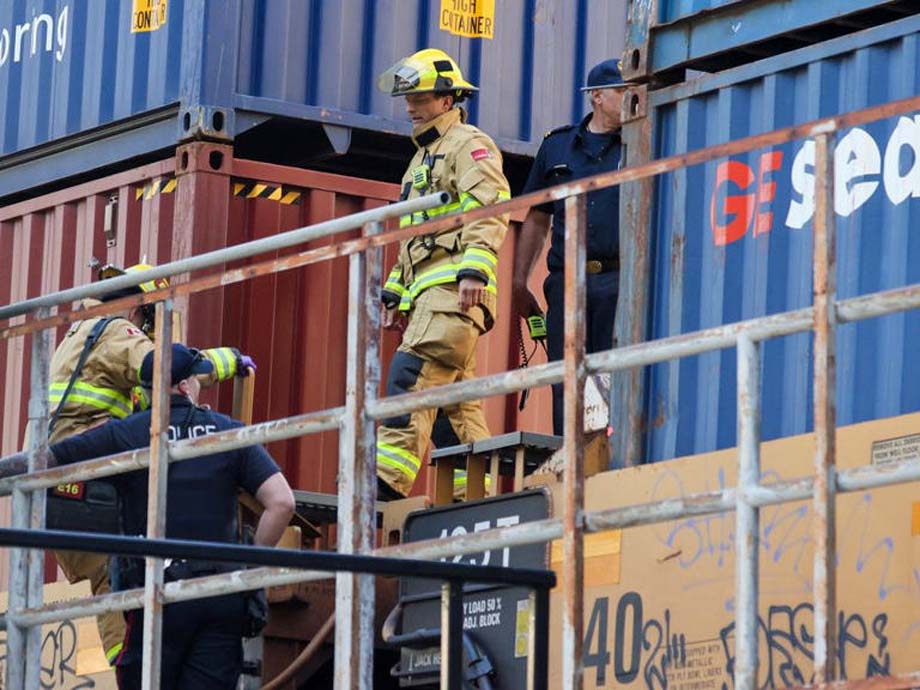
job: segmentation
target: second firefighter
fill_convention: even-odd
[[[382,292],[385,328],[402,330],[402,341],[390,365],[386,387],[388,396],[466,380],[475,376],[475,351],[478,337],[491,329],[497,314],[497,254],[507,232],[508,214],[402,241],[398,259],[388,276]],[[465,80],[455,61],[441,50],[425,49],[403,59],[380,77],[379,87],[394,96],[404,96],[417,150],[403,178],[401,200],[445,190],[452,196],[449,204],[400,218],[400,227],[419,224],[441,215],[463,212],[509,199],[511,191],[502,170],[502,155],[490,137],[466,121],[466,112],[459,104],[478,90]],[[431,440],[440,447],[479,440],[490,436],[479,400],[439,409],[429,409],[385,420],[377,433],[378,488],[382,500],[408,496],[421,466],[421,461]],[[455,495],[465,494],[465,474],[456,472]]]

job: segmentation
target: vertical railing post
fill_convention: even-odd
[[[28,468],[29,473],[46,469],[48,465],[49,417],[49,387],[50,365],[53,347],[53,330],[42,329],[32,333],[31,380],[31,390],[29,409],[30,442]],[[32,549],[27,552],[27,607],[40,608],[43,602],[45,550]],[[29,630],[26,636],[26,688],[40,687],[42,632],[41,626],[35,626]],[[29,501],[30,507],[29,528],[35,530],[42,530],[45,526],[46,494],[44,490],[33,491]],[[36,311],[37,320],[50,316],[49,308],[42,308]]]
[[[150,439],[150,456],[147,516],[147,537],[151,539],[163,539],[165,535],[168,467],[168,430],[170,414],[170,403],[172,346],[172,324],[173,304],[170,299],[156,304],[157,338],[155,344]],[[164,562],[161,558],[147,557],[145,567],[143,629],[142,690],[157,690],[160,686],[162,634]]]
[[[530,634],[527,667],[527,690],[548,690],[549,636],[549,590],[545,588],[539,588],[532,591],[530,595]]]
[[[15,623],[16,614],[29,606],[41,606],[44,552],[17,548],[11,550],[9,578],[6,663],[7,669],[6,687],[15,690],[38,687],[41,649],[41,627],[23,628]],[[31,342],[30,397],[28,407],[28,436],[29,440],[28,473],[46,467],[48,440],[48,384],[50,353],[50,331],[40,330],[32,333]],[[44,491],[28,493],[15,487],[12,493],[12,507],[11,526],[15,529],[26,529],[40,527],[44,524]],[[48,317],[48,309],[42,308],[35,313],[35,319]],[[37,494],[41,495],[38,505],[32,504]]]
[[[564,372],[564,446],[565,468],[564,473],[563,560],[563,591],[564,595],[562,649],[563,690],[581,690],[583,685],[583,642],[584,638],[583,601],[584,564],[583,559],[584,524],[584,427],[583,396],[586,373],[584,360],[585,324],[585,245],[584,240],[586,209],[585,195],[566,197],[565,205]]]
[[[814,270],[814,418],[816,449],[814,460],[813,522],[814,546],[813,589],[814,593],[814,684],[821,684],[834,680],[836,648],[835,511],[836,476],[835,467],[836,401],[836,361],[835,338],[836,314],[836,264],[834,200],[834,134],[819,134],[816,138],[815,161]]]
[[[350,256],[347,359],[345,414],[339,436],[339,465],[338,484],[339,502],[337,536],[339,553],[366,553],[374,549],[376,529],[376,444],[374,423],[366,414],[367,402],[376,398],[380,380],[380,325],[381,249],[375,248]],[[375,590],[373,576],[339,572],[336,579],[335,688],[342,690],[362,690],[371,688],[373,680]],[[381,227],[378,222],[365,227],[365,235],[379,234]]]
[[[8,603],[6,652],[6,687],[10,690],[25,690],[27,634],[29,629],[20,627],[16,622],[16,615],[27,607],[28,593],[28,565],[27,550],[20,548],[12,548],[10,552]],[[16,529],[28,529],[30,513],[30,495],[18,488],[13,488],[11,499],[11,528]]]
[[[736,498],[736,544],[735,651],[734,690],[757,690],[758,655],[757,638],[759,557],[759,509],[751,503],[749,492],[760,484],[760,392],[759,369],[760,365],[759,346],[746,334],[740,334],[737,344],[737,396],[739,464]]]
[[[462,610],[463,598],[463,582],[451,580],[442,584],[441,627],[441,645],[440,686],[441,690],[463,690],[463,614]]]

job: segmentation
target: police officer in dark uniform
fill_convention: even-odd
[[[618,169],[622,161],[620,102],[625,85],[617,61],[612,59],[597,64],[589,73],[586,86],[580,89],[590,95],[592,110],[579,124],[560,127],[547,134],[537,154],[523,192],[528,193],[589,176]],[[528,278],[544,245],[552,216],[552,238],[547,260],[549,274],[543,286],[547,307],[547,348],[550,361],[563,358],[565,201],[558,201],[529,209],[515,248],[513,283],[513,310],[522,318],[541,313],[539,302],[527,286]],[[591,353],[612,348],[619,276],[619,186],[589,192],[587,197],[586,330],[586,352]],[[563,385],[553,385],[553,430],[560,436],[563,430]]]
[[[294,512],[294,495],[277,465],[262,446],[251,446],[169,465],[168,472],[166,538],[234,543],[238,541],[237,506],[239,488],[250,492],[264,508],[253,539],[256,545],[275,546]],[[173,690],[223,690],[236,687],[242,664],[242,640],[246,618],[246,594],[240,593],[171,604],[164,608],[161,688]],[[169,432],[170,441],[212,434],[243,425],[227,416],[196,406],[200,387],[198,375],[211,373],[214,365],[198,351],[174,343],[172,358],[172,386]],[[150,445],[150,410],[113,421],[50,446],[57,464],[67,464]],[[109,478],[119,491],[123,532],[128,535],[146,536],[148,471],[137,471]],[[115,663],[120,690],[141,688],[143,611],[133,610],[125,613],[127,628],[124,646]],[[229,571],[236,567],[209,561],[169,561],[165,570],[166,582]],[[112,588],[120,590],[143,586],[144,559],[120,559]],[[139,372],[142,383],[152,381],[152,351],[145,359]]]

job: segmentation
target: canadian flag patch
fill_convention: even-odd
[[[486,148],[482,148],[471,151],[470,156],[474,161],[478,161],[491,158],[492,154],[490,150]]]
[[[126,327],[125,330],[126,333],[131,336],[144,336],[143,332],[139,329],[135,327]]]

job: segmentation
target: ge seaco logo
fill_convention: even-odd
[[[774,228],[775,206],[788,198],[788,206],[782,220],[789,229],[802,229],[814,215],[815,164],[815,143],[810,139],[801,146],[794,157],[785,188],[778,188],[786,179],[783,169],[784,151],[771,151],[760,155],[754,168],[739,161],[730,160],[719,163],[716,172],[715,185],[710,198],[710,221],[715,245],[724,245],[737,241],[749,233],[756,237],[769,232]],[[835,211],[840,217],[848,217],[872,199],[882,187],[888,200],[895,205],[920,196],[920,114],[910,118],[901,116],[883,148],[865,129],[853,128],[837,142],[834,159]]]

